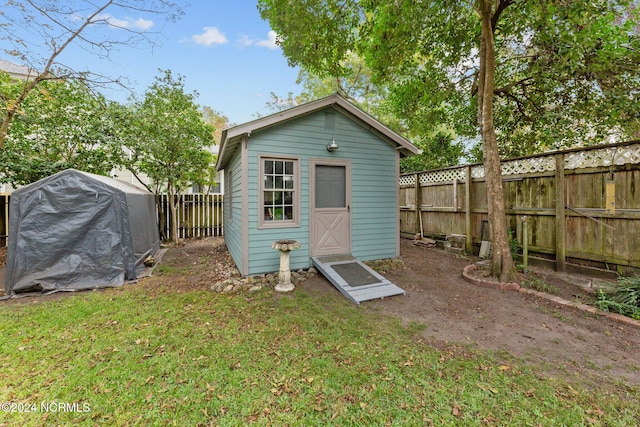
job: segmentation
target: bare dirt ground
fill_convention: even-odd
[[[464,352],[480,350],[493,352],[506,363],[515,357],[523,360],[543,377],[562,377],[591,387],[603,381],[623,382],[635,389],[640,385],[640,328],[620,323],[572,308],[556,304],[545,299],[512,291],[482,288],[467,282],[461,276],[461,270],[475,259],[449,254],[439,249],[414,246],[404,239],[401,244],[401,254],[407,267],[385,273],[386,277],[404,289],[407,295],[362,303],[359,308],[397,317],[406,322],[416,322],[423,325],[422,334],[425,341],[437,348]],[[236,271],[221,238],[192,241],[167,251],[158,268],[162,267],[183,273],[177,281],[175,275],[165,276],[159,274],[143,279],[136,286],[146,287],[151,292],[184,292],[194,290],[209,290],[212,284],[230,277]],[[344,298],[324,277],[318,276],[299,284],[295,292],[317,293]],[[555,293],[567,299],[579,297],[583,301],[590,297],[567,280],[557,280],[553,281]],[[2,300],[0,305],[10,303]]]

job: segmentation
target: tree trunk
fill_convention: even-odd
[[[178,204],[176,200],[176,194],[174,194],[174,185],[170,180],[168,183],[168,189],[169,203],[171,215],[171,231],[170,235],[172,243],[178,243],[179,239],[178,230],[178,221],[177,212]]]
[[[483,160],[488,202],[488,213],[492,246],[492,275],[499,278],[503,282],[511,281],[516,276],[508,238],[502,181],[501,167],[495,132],[493,112],[493,105],[495,82],[495,54],[494,35],[492,23],[492,12],[493,0],[480,0],[480,13],[482,24],[481,58],[480,69],[480,80],[478,100],[479,104],[479,115],[483,145]]]
[[[162,206],[162,202],[159,193],[155,193],[155,200],[158,218],[158,227],[161,239],[164,241],[168,241],[168,237],[164,229],[164,225],[166,220],[165,211]]]

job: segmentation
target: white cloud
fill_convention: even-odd
[[[93,22],[100,21],[106,22],[110,26],[115,28],[119,28],[132,30],[139,31],[147,31],[154,25],[153,21],[141,18],[135,19],[127,17],[123,19],[116,18],[111,15],[107,14],[100,14],[94,18]]]
[[[245,46],[250,46],[254,44],[255,42],[255,40],[254,40],[249,37],[245,35],[244,35],[240,38],[239,43],[240,45]]]
[[[227,43],[227,37],[215,27],[203,27],[204,32],[200,34],[193,35],[191,38],[195,43],[201,45],[210,46],[214,44],[223,44]]]
[[[147,30],[151,28],[154,24],[153,21],[144,19],[143,18],[139,18],[135,21],[134,22],[134,26],[142,30]]]
[[[259,40],[255,40],[245,35],[242,36],[239,41],[240,45],[245,46],[249,46],[254,45],[262,47],[266,47],[270,49],[277,49],[279,46],[276,44],[277,34],[276,32],[272,30],[267,35],[267,39]]]
[[[275,31],[272,30],[268,32],[267,39],[257,41],[256,44],[258,46],[266,47],[270,49],[277,49],[278,45],[276,44],[277,34]]]

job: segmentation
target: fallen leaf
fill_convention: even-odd
[[[579,392],[573,388],[569,385],[567,386],[571,393],[578,396]]]
[[[462,414],[462,412],[459,406],[455,405],[457,406],[453,406],[452,410],[452,414],[455,416],[460,417]]]
[[[510,367],[506,365],[501,365],[497,368],[501,371],[505,371],[510,369]]]

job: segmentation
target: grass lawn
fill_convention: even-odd
[[[558,379],[539,378],[521,362],[459,348],[434,349],[419,339],[419,327],[377,316],[338,297],[310,295],[302,292],[281,296],[266,288],[253,294],[224,295],[211,292],[180,293],[159,291],[151,293],[136,284],[123,289],[81,293],[47,301],[0,305],[0,403],[12,402],[16,405],[1,405],[0,425],[231,425],[300,425],[411,426],[434,425],[577,426],[582,425],[627,426],[640,424],[640,403],[634,389],[623,384],[605,384],[597,390],[586,390]]]

